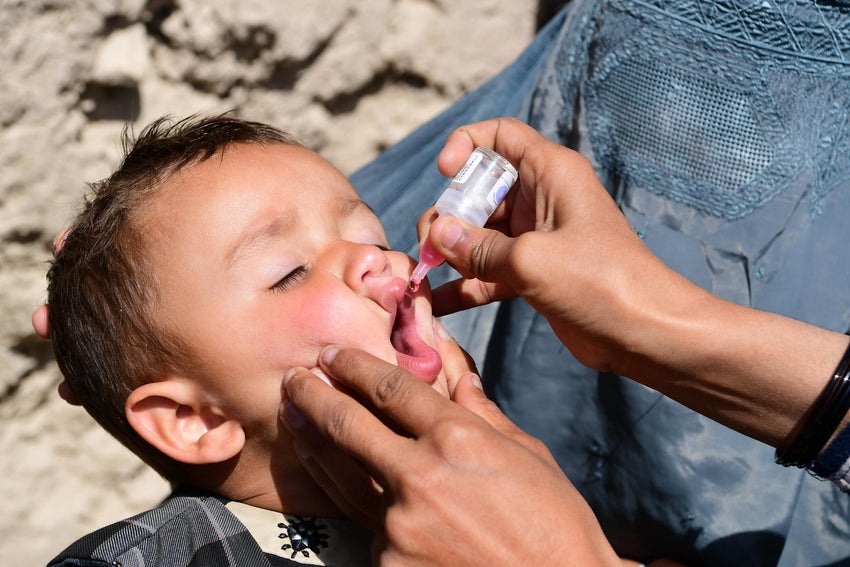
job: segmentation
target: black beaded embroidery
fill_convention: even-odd
[[[289,539],[290,543],[285,544],[280,548],[285,551],[291,549],[292,551],[290,558],[294,559],[299,552],[305,557],[310,557],[309,551],[312,550],[317,556],[322,549],[328,546],[327,540],[329,536],[322,531],[327,529],[327,525],[317,523],[315,518],[306,517],[291,521],[291,524],[279,523],[278,527],[287,530],[279,535],[280,539]]]

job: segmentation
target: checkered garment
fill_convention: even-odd
[[[225,506],[225,501],[213,495],[174,495],[166,500],[158,507],[97,530],[74,543],[50,562],[48,566],[79,567],[201,567],[252,566],[269,567],[297,565],[294,561],[266,555],[245,528]]]

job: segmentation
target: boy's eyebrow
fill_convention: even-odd
[[[290,210],[282,213],[274,218],[269,222],[262,225],[253,230],[247,230],[241,234],[239,238],[226,256],[226,265],[228,269],[243,255],[252,248],[258,247],[262,242],[274,237],[280,236],[289,230],[295,222],[296,218],[295,212]]]
[[[296,215],[294,211],[285,211],[267,223],[253,230],[244,232],[239,238],[227,255],[226,265],[229,269],[238,258],[252,248],[259,246],[262,242],[271,238],[280,236],[289,230],[296,220]],[[351,214],[361,208],[375,214],[373,209],[359,198],[348,198],[334,201],[334,207],[344,216]]]

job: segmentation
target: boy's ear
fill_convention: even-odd
[[[189,464],[207,464],[223,462],[237,455],[245,445],[245,434],[239,422],[226,417],[220,409],[209,404],[204,398],[196,385],[180,380],[171,379],[145,384],[135,389],[128,398],[125,407],[126,416],[131,426],[143,439],[174,460]]]

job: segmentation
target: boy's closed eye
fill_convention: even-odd
[[[269,289],[275,292],[282,292],[288,290],[302,281],[308,273],[308,269],[304,266],[299,266],[287,274],[282,278],[272,285]]]
[[[269,289],[275,292],[282,292],[290,289],[302,281],[309,271],[306,266],[299,266],[274,283]],[[371,244],[384,252],[392,251],[391,247],[381,244]]]

